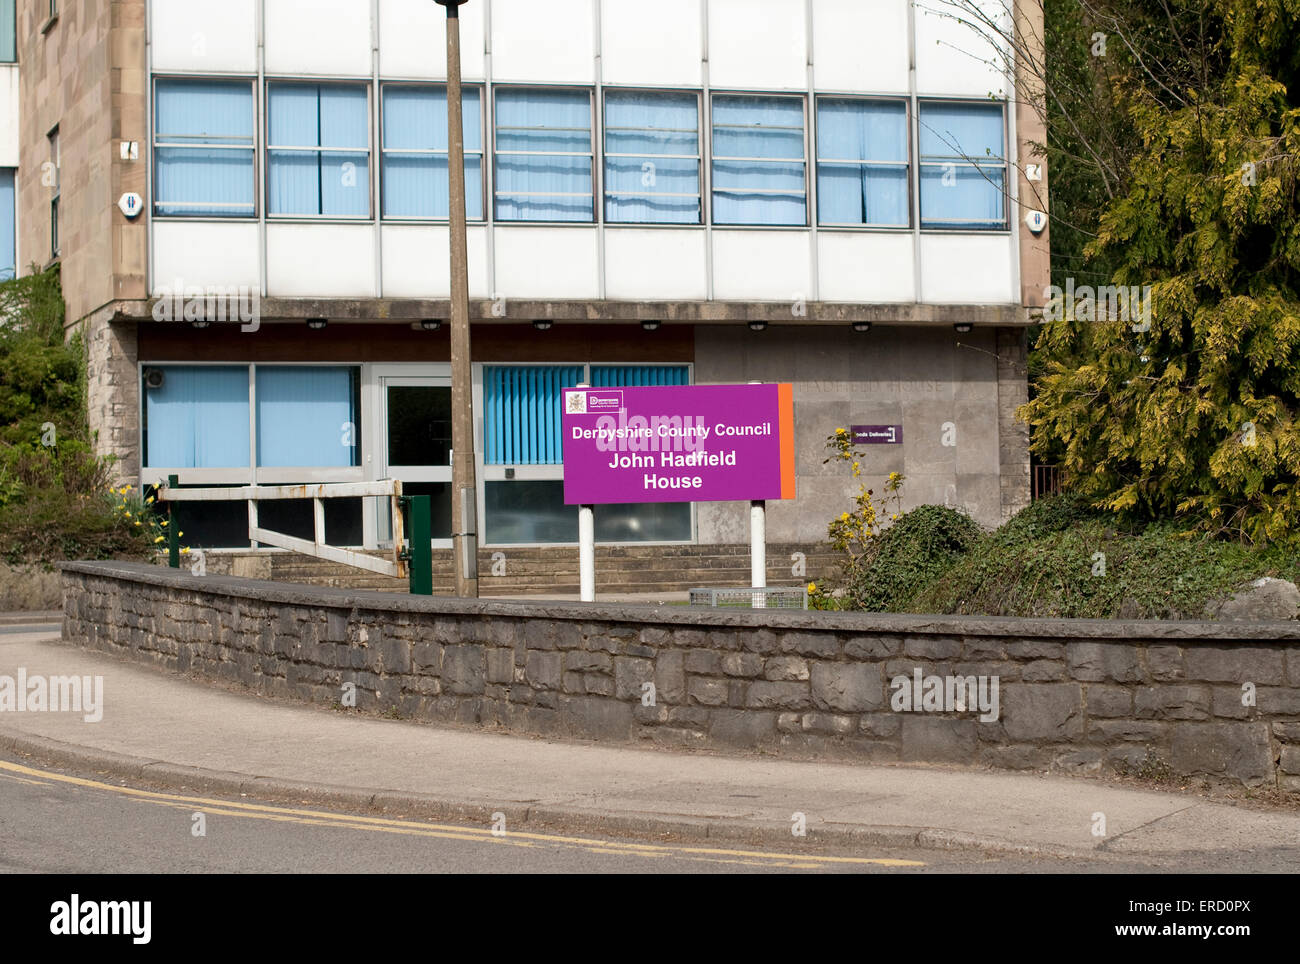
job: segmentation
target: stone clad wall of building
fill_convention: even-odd
[[[1191,776],[1239,784],[1300,789],[1300,628],[1289,623],[1243,624],[1031,620],[725,611],[400,597],[187,574],[130,563],[64,563],[64,640],[267,694],[338,706],[353,691],[357,709],[553,736],[691,747],[754,750],[855,761],[963,763],[1007,768]],[[972,706],[941,711],[900,709],[891,680],[925,675],[997,678],[996,714]]]
[[[998,413],[998,451],[1000,470],[1001,519],[1008,519],[1030,503],[1030,475],[1029,426],[1017,417],[1017,409],[1028,402],[1028,343],[1033,334],[1020,329],[999,328],[996,335],[997,349]]]
[[[696,330],[695,374],[698,382],[790,381],[794,382],[797,500],[768,503],[768,537],[782,542],[825,541],[828,520],[849,508],[856,489],[843,463],[822,464],[829,454],[824,443],[836,428],[857,425],[902,425],[902,443],[863,445],[863,481],[879,495],[890,472],[905,474],[903,509],[928,504],[962,506],[983,526],[998,526],[1006,515],[1006,498],[1020,494],[1005,484],[1008,459],[1018,458],[1015,440],[1006,438],[1013,427],[1002,415],[1013,405],[1014,385],[1004,385],[1000,329],[979,328],[962,335],[951,330],[879,325],[861,334],[845,324],[833,327],[771,326],[760,333],[737,327],[699,326]],[[700,542],[748,542],[748,506],[731,502],[699,505]],[[1017,508],[1028,501],[1027,454],[1022,499]]]

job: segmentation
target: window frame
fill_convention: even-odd
[[[822,164],[901,166],[904,170],[907,189],[906,223],[900,225],[877,223],[861,223],[826,221],[821,218],[821,191],[817,192],[816,226],[837,231],[912,232],[914,223],[913,208],[919,193],[919,186],[916,182],[918,166],[916,162],[916,145],[913,138],[914,116],[912,101],[906,94],[892,95],[848,94],[829,92],[815,94],[813,108],[814,128],[812,134],[814,159],[812,177],[818,177],[817,168]],[[823,159],[817,149],[820,130],[820,116],[818,108],[823,99],[841,101],[857,101],[873,104],[901,104],[904,108],[906,161],[855,161],[843,159]]]
[[[1010,193],[1010,173],[1011,169],[1008,118],[1008,101],[983,98],[940,97],[917,97],[915,166],[917,230],[929,234],[979,234],[1010,233],[1012,199]],[[923,213],[922,168],[946,165],[951,164],[958,167],[972,167],[982,172],[984,168],[1002,170],[1003,181],[999,194],[1001,198],[1003,215],[1001,223],[996,225],[986,222],[972,222],[966,226],[927,226]],[[926,160],[920,149],[921,131],[923,107],[931,105],[953,104],[965,106],[984,106],[997,105],[1001,121],[1001,156],[987,159],[993,163],[982,164],[979,158],[969,161],[957,156],[946,156],[940,160]]]
[[[337,78],[267,77],[264,84],[264,116],[260,119],[264,138],[262,146],[264,182],[262,186],[265,220],[279,222],[310,221],[317,222],[372,223],[376,220],[375,175],[375,108],[371,78]],[[367,184],[368,212],[364,215],[310,214],[283,214],[273,212],[270,200],[272,151],[280,151],[353,154],[363,153],[360,148],[342,148],[310,147],[298,145],[280,146],[270,144],[271,88],[280,86],[317,87],[346,87],[361,88],[366,94],[366,129]]]
[[[704,121],[704,92],[698,88],[626,86],[602,86],[601,110],[600,179],[601,189],[600,222],[607,226],[701,228],[710,224],[711,212],[705,208],[705,164],[708,159],[705,152]],[[609,179],[606,165],[608,157],[650,157],[655,155],[610,153],[606,149],[608,126],[607,106],[608,96],[611,91],[617,93],[661,94],[667,96],[693,95],[696,100],[696,129],[697,151],[695,157],[698,192],[694,194],[610,191],[608,185]],[[605,206],[611,194],[621,197],[696,197],[698,202],[698,220],[694,222],[674,221],[638,221],[610,220]],[[658,155],[672,159],[689,159],[690,155]]]
[[[259,141],[260,125],[258,115],[258,102],[257,77],[250,75],[216,73],[196,75],[164,73],[153,75],[150,102],[151,115],[150,122],[151,177],[154,196],[151,200],[151,218],[159,220],[197,221],[216,220],[243,223],[260,220],[262,212],[258,204],[262,196],[259,181],[262,170],[258,160],[263,146]],[[194,145],[159,143],[157,128],[158,82],[196,80],[218,82],[245,82],[249,85],[253,118],[250,147],[220,145],[220,149],[250,150],[252,161],[252,212],[248,214],[196,214],[160,213],[158,209],[160,202],[157,197],[158,171],[158,151],[160,147],[169,149],[198,147]],[[202,145],[206,149],[216,145]]]
[[[49,161],[54,174],[54,181],[49,203],[50,221],[50,255],[51,263],[61,258],[60,211],[61,187],[61,148],[60,127],[57,123],[47,134],[47,145],[49,152]]]
[[[491,114],[492,119],[491,140],[492,166],[490,213],[485,209],[485,214],[493,224],[512,225],[536,224],[566,226],[603,224],[598,203],[599,170],[597,165],[600,155],[596,141],[596,116],[595,87],[571,84],[495,84],[490,85],[493,100]],[[583,157],[583,152],[556,152],[498,151],[497,138],[500,127],[498,119],[497,98],[499,93],[519,90],[586,92],[589,109],[589,149],[591,189],[590,194],[545,192],[504,192],[499,190],[499,157],[503,154],[507,156],[540,156]],[[584,220],[556,220],[501,218],[497,211],[497,198],[502,195],[509,197],[578,197],[589,196],[591,200],[591,218]]]
[[[19,0],[7,0],[12,4],[11,11],[14,42],[14,52],[12,58],[0,59],[0,64],[19,64],[17,31],[18,19],[18,6]]]
[[[384,145],[384,94],[388,88],[441,89],[446,97],[447,82],[405,81],[380,81],[378,137],[379,141],[378,198],[378,213],[380,220],[405,223],[426,223],[443,224],[448,223],[449,217],[432,217],[417,215],[391,215],[384,209],[385,158],[388,153],[447,157],[448,151],[412,149],[386,149]],[[486,101],[488,85],[481,83],[462,84],[462,89],[476,89],[479,93],[478,109],[481,147],[477,152],[464,151],[466,159],[474,152],[480,157],[479,182],[483,207],[482,216],[477,218],[467,216],[467,222],[473,224],[484,224],[489,221],[488,168],[489,163],[486,133],[487,119]],[[462,94],[462,108],[465,101]]]
[[[712,228],[731,229],[757,228],[764,230],[806,230],[813,227],[809,200],[811,191],[809,158],[815,144],[810,145],[809,95],[804,91],[787,91],[710,89],[708,145],[709,151],[709,224]],[[802,138],[803,192],[804,219],[802,223],[788,224],[767,224],[751,222],[736,223],[720,222],[716,219],[715,204],[719,191],[714,165],[719,158],[714,149],[716,123],[714,119],[714,101],[717,96],[797,99],[801,103],[803,119]],[[725,161],[746,161],[795,163],[794,158],[747,158],[724,155],[720,158]],[[791,194],[789,191],[764,191],[760,189],[750,193]]]

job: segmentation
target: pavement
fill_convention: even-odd
[[[804,814],[809,838],[831,846],[973,848],[991,853],[1157,859],[1166,854],[1268,852],[1300,867],[1300,811],[1251,809],[1186,793],[1153,791],[1084,778],[952,767],[830,763],[534,738],[475,728],[394,720],[253,696],[61,642],[57,625],[0,625],[0,674],[103,676],[103,718],[93,724],[74,712],[0,712],[0,751],[138,784],[485,824],[500,810],[515,827],[603,833],[790,843],[794,815]]]

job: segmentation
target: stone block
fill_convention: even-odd
[[[855,728],[855,721],[853,717],[845,715],[819,712],[811,712],[803,715],[801,723],[802,730],[835,735],[845,735],[853,732]]]
[[[1099,642],[1089,641],[1070,642],[1066,647],[1066,657],[1070,675],[1073,679],[1091,682],[1107,680],[1117,682],[1136,682],[1142,679],[1136,648],[1128,642],[1110,641]]]
[[[1053,682],[1065,679],[1066,665],[1064,661],[1054,660],[1034,660],[1024,665],[1020,674],[1022,680],[1026,682]]]
[[[1145,654],[1148,673],[1151,679],[1158,682],[1172,682],[1186,679],[1184,665],[1183,650],[1177,646],[1152,645],[1146,648]]]
[[[688,681],[688,698],[693,703],[709,706],[722,706],[727,703],[728,695],[728,682],[724,680],[705,678],[693,678]]]
[[[764,660],[762,656],[756,653],[741,652],[723,654],[720,661],[721,670],[724,675],[735,677],[753,678],[758,676],[762,673]]]
[[[745,706],[759,708],[803,709],[809,707],[809,684],[801,681],[755,681],[747,686]]]
[[[890,712],[891,713],[877,713],[863,714],[859,719],[859,729],[863,734],[877,738],[888,738],[896,736],[901,728],[903,715]]]
[[[1091,717],[1113,718],[1132,716],[1134,699],[1132,689],[1128,687],[1102,684],[1089,684],[1086,689],[1087,714]]]
[[[1284,678],[1282,652],[1279,647],[1251,646],[1222,646],[1199,644],[1187,646],[1185,657],[1186,675],[1189,680],[1213,682],[1254,682],[1257,686],[1280,682]]]
[[[811,693],[814,705],[821,709],[828,709],[846,712],[858,712],[878,710],[886,705],[885,689],[880,666],[876,664],[815,662],[810,669]]]
[[[444,647],[443,662],[441,677],[446,692],[458,695],[481,694],[485,683],[485,667],[484,648],[480,645],[453,645]]]
[[[1001,719],[1009,738],[1015,742],[1057,742],[1077,739],[1082,735],[1083,727],[1081,686],[1071,683],[1046,683],[1009,685],[1001,694]]]
[[[896,656],[903,651],[903,637],[883,634],[874,635],[852,636],[847,638],[844,645],[844,652],[846,657],[857,660],[881,660]]]
[[[611,672],[613,664],[610,654],[603,652],[590,652],[582,650],[571,650],[564,653],[564,668],[571,671],[582,672]]]
[[[1053,660],[1064,659],[1066,647],[1062,643],[1046,640],[1031,638],[1009,640],[1005,645],[1005,651],[1008,658],[1023,660],[1049,659]]]
[[[780,638],[780,651],[787,653],[794,653],[805,656],[817,656],[831,658],[839,656],[839,645],[834,633],[828,632],[813,633],[783,632]]]
[[[1208,720],[1212,711],[1209,687],[1185,685],[1168,685],[1164,686],[1145,686],[1137,688],[1134,698],[1134,715],[1140,719]]]
[[[645,683],[654,681],[654,664],[650,659],[626,656],[617,656],[614,660],[615,695],[617,699],[640,701]]]
[[[962,643],[960,639],[952,637],[936,636],[918,636],[910,636],[905,639],[903,651],[905,656],[916,659],[951,659],[960,656],[962,652]]]
[[[800,657],[784,656],[774,656],[768,658],[764,667],[764,678],[771,681],[794,680],[809,680],[809,668],[806,660]]]
[[[1170,748],[1170,766],[1181,775],[1203,774],[1240,781],[1249,787],[1272,781],[1273,767],[1268,728],[1265,723],[1214,722],[1210,723],[1188,723],[1174,728]]]
[[[485,678],[488,683],[508,684],[514,681],[514,650],[509,648],[494,648],[486,650],[486,673]]]
[[[711,713],[708,732],[711,739],[722,744],[747,748],[758,747],[775,739],[777,713],[770,711],[720,708]]]
[[[562,675],[562,653],[552,651],[535,651],[528,653],[525,668],[525,682],[537,689],[555,690],[560,688]]]
[[[901,728],[901,756],[904,761],[929,762],[951,762],[970,763],[975,757],[977,741],[976,723],[970,720],[919,713],[910,713],[903,716]]]
[[[663,703],[681,703],[686,701],[686,677],[684,668],[685,654],[681,651],[661,651],[655,665],[654,679],[656,690],[656,701]]]

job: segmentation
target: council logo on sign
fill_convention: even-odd
[[[570,414],[586,414],[587,408],[586,391],[574,391],[566,393],[566,412]]]

